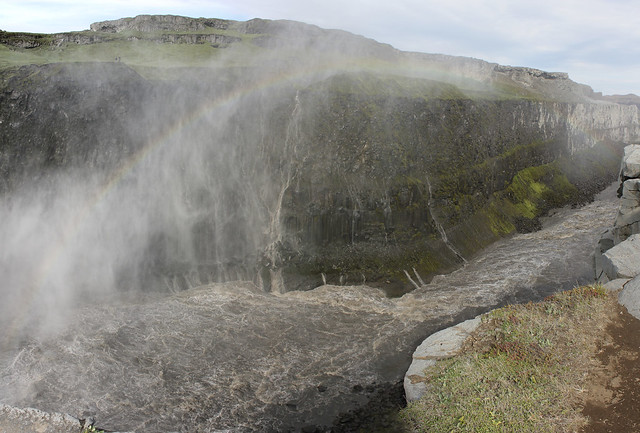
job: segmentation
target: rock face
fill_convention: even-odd
[[[253,20],[245,23],[169,16],[145,16],[94,24],[91,32],[72,34],[99,46],[132,30],[142,39],[146,33],[168,44],[229,44],[217,30],[269,39],[263,56],[254,55],[242,69],[230,60],[247,58],[230,47],[223,64],[213,63],[214,68],[186,69],[167,79],[146,79],[151,67],[115,62],[32,65],[0,72],[0,189],[5,198],[29,189],[32,196],[69,196],[42,211],[52,227],[90,212],[97,225],[75,225],[91,243],[105,246],[95,257],[76,251],[67,260],[105,269],[96,279],[99,285],[163,287],[174,291],[215,281],[250,279],[266,290],[281,291],[312,288],[324,283],[372,283],[398,294],[411,288],[405,272],[415,271],[423,279],[455,267],[468,257],[502,236],[539,227],[538,218],[553,207],[585,202],[610,181],[622,144],[639,135],[638,107],[590,100],[591,93],[562,74],[496,65],[470,59],[403,53],[375,41],[292,22]],[[324,59],[341,50],[381,61],[384,71],[347,64],[344,69],[314,72],[314,54]],[[404,66],[458,70],[472,78],[459,83],[448,74],[418,78],[403,75]],[[3,220],[12,222],[40,205],[23,201],[5,208]],[[38,221],[40,236],[55,249],[55,234]],[[495,95],[495,83],[508,82],[517,91]],[[14,239],[12,245],[27,245],[26,239]],[[295,63],[286,55],[294,48]],[[68,183],[79,185],[72,195]],[[66,215],[73,208],[86,210]],[[77,285],[96,286],[84,280]]]
[[[534,227],[536,218],[552,207],[582,201],[610,180],[610,168],[619,158],[580,136],[578,114],[598,120],[591,128],[622,139],[630,128],[613,128],[614,118],[624,125],[633,125],[637,112],[612,105],[608,113],[599,105],[507,100],[429,99],[367,94],[366,85],[387,86],[383,80],[359,73],[334,76],[296,93],[287,87],[259,90],[220,108],[210,102],[237,91],[230,76],[192,82],[185,73],[182,81],[159,83],[148,81],[122,63],[26,66],[5,76],[0,127],[4,145],[0,159],[1,187],[6,195],[27,187],[52,191],[71,178],[91,178],[82,185],[108,185],[119,190],[119,200],[126,200],[140,224],[122,245],[135,245],[140,257],[146,257],[140,267],[117,256],[96,258],[100,263],[111,262],[118,275],[103,277],[104,281],[157,277],[171,290],[227,279],[253,279],[270,291],[320,286],[323,273],[328,283],[390,281],[398,289],[407,283],[403,270],[415,269],[424,278],[451,267],[496,239],[519,228]],[[132,217],[115,204],[93,209],[105,212],[103,228]],[[118,235],[104,241],[95,240],[120,254]],[[201,116],[197,121],[182,122],[180,113]],[[424,91],[433,91],[428,82]]]
[[[631,145],[624,148],[624,155],[620,171],[620,178],[622,182],[631,179],[640,178],[640,145]]]
[[[638,238],[640,231],[640,145],[630,145],[625,147],[619,174],[620,186],[618,192],[620,199],[619,209],[613,227],[603,234],[596,248],[595,267],[597,280],[604,282],[618,278],[633,278],[638,272],[637,260]]]
[[[596,279],[602,283],[606,283],[615,289],[622,289],[619,295],[619,303],[626,307],[629,313],[640,319],[640,172],[640,145],[631,145],[625,147],[619,175],[621,183],[618,193],[620,198],[618,211],[613,227],[605,232],[601,237],[596,248],[595,261]]]
[[[614,243],[620,243],[633,234],[640,233],[640,179],[635,179],[629,179],[623,182],[622,187],[622,194],[620,200],[620,208],[614,224],[614,228],[613,232],[614,238]]]
[[[640,319],[640,278],[636,276],[636,277],[624,284],[623,288],[619,295],[619,300],[620,304],[626,307],[629,313],[636,317],[636,318]],[[639,254],[636,259],[640,257]]]
[[[602,265],[602,274],[601,281],[607,281],[603,278],[605,275],[608,280],[612,280],[620,278],[632,278],[640,273],[640,261],[637,260],[640,255],[640,234],[633,235],[608,250],[603,254]]]
[[[90,26],[91,31],[96,32],[116,33],[126,31],[151,32],[167,31],[170,32],[196,32],[211,28],[225,30],[236,21],[217,19],[196,19],[187,17],[171,15],[140,15],[133,18],[127,18],[93,23]]]

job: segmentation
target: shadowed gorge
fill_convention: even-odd
[[[96,417],[103,428],[151,431],[236,429],[243,431],[349,430],[362,424],[359,409],[393,406],[386,391],[397,389],[414,344],[427,333],[508,300],[542,297],[551,281],[563,286],[590,278],[589,248],[612,212],[606,199],[587,204],[616,178],[623,145],[640,140],[639,106],[614,103],[562,74],[502,66],[473,59],[403,52],[356,35],[288,21],[253,20],[246,22],[166,16],[143,16],[93,24],[90,31],[53,35],[0,33],[0,250],[2,350],[0,402]],[[518,268],[501,283],[483,278],[482,250],[505,238],[538,248],[576,250],[543,252],[535,264],[514,252],[518,244],[492,250],[501,263],[514,256]],[[463,280],[483,281],[484,287],[443,282],[441,274],[464,266]],[[549,211],[568,205],[582,208],[562,211],[567,234],[553,232],[562,225],[543,221]],[[573,257],[578,262],[559,269],[557,261]]]

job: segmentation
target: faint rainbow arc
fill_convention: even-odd
[[[59,239],[38,266],[31,284],[27,290],[29,298],[36,296],[53,267],[70,240],[77,234],[82,224],[90,215],[92,211],[118,184],[126,175],[134,170],[148,155],[168,141],[182,130],[200,119],[207,113],[213,110],[223,108],[225,104],[230,104],[254,92],[301,78],[329,71],[347,70],[358,67],[358,63],[351,59],[346,61],[339,61],[327,63],[318,68],[294,68],[278,74],[268,75],[261,80],[257,80],[250,86],[234,88],[224,95],[206,102],[190,111],[188,115],[181,117],[150,139],[138,150],[116,169],[86,203],[61,232]],[[582,126],[574,125],[576,130],[580,130],[595,139],[600,138],[591,130],[586,130]],[[569,124],[569,118],[558,109],[557,115],[563,117]]]

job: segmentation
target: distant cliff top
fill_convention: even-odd
[[[228,29],[230,25],[238,23],[235,21],[219,19],[193,18],[171,15],[140,15],[133,18],[126,18],[97,22],[90,25],[91,31],[98,32],[116,33],[124,31],[156,32],[161,31],[171,31],[176,32],[183,31],[201,31],[210,28],[222,30]]]
[[[137,69],[149,68],[186,67],[209,67],[220,60],[220,49],[239,48],[234,56],[225,56],[225,60],[235,67],[263,68],[267,65],[279,65],[287,71],[300,66],[304,59],[317,63],[319,69],[348,64],[350,68],[374,68],[375,72],[406,75],[455,85],[470,97],[498,97],[553,100],[574,102],[600,100],[611,103],[640,104],[640,99],[634,95],[609,97],[604,98],[588,86],[573,82],[565,72],[547,72],[532,68],[507,66],[478,59],[440,54],[430,54],[399,51],[390,45],[344,31],[323,29],[317,26],[294,21],[256,19],[238,21],[215,18],[194,18],[172,15],[139,15],[139,16],[92,23],[89,31],[61,33],[52,35],[0,32],[0,44],[7,46],[11,51],[2,55],[11,57],[12,52],[29,50],[30,56],[15,55],[2,64],[48,63],[71,61],[121,61]],[[84,49],[77,47],[100,44],[100,48]]]

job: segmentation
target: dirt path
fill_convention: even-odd
[[[611,322],[607,327],[607,338],[601,346],[597,357],[601,365],[588,379],[586,404],[583,413],[593,421],[580,432],[585,433],[627,433],[640,432],[640,321],[628,313],[625,307],[617,305],[617,311],[611,312]]]

